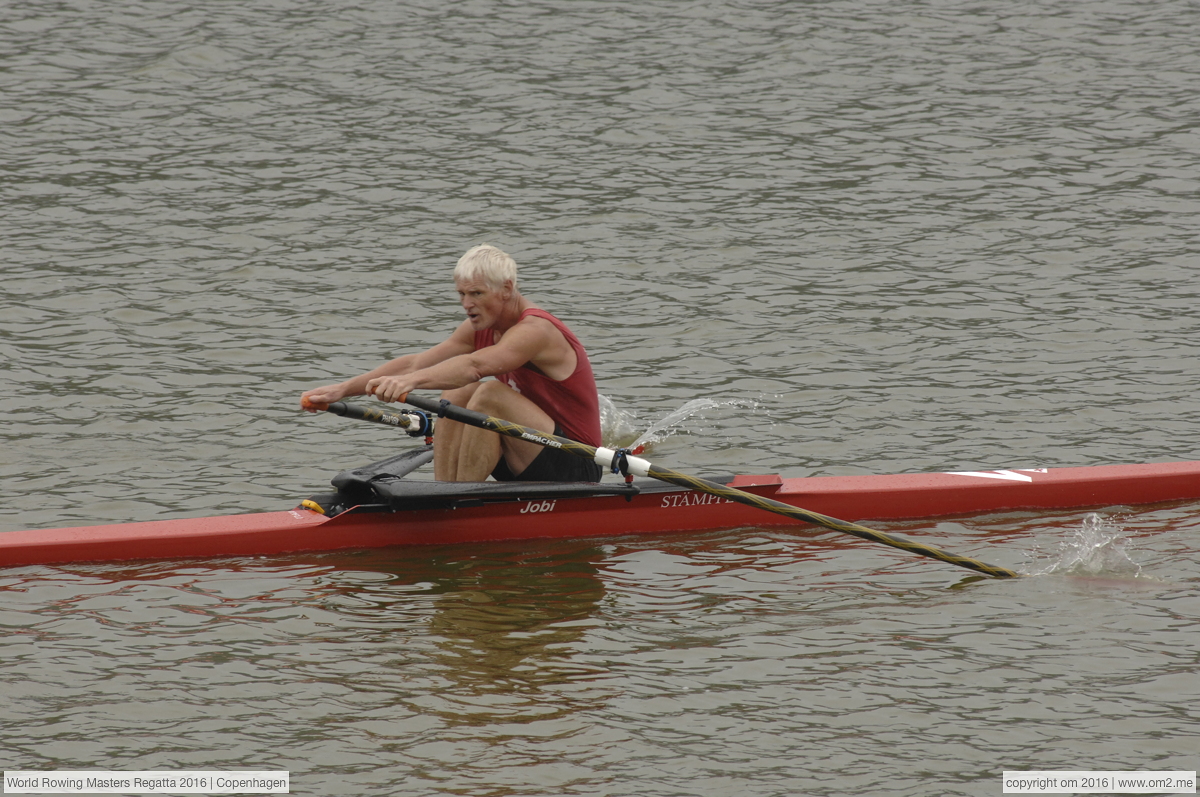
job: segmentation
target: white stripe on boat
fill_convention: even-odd
[[[1024,473],[1020,473],[1015,470],[997,470],[999,471],[975,472],[948,472],[948,475],[956,475],[1016,481],[1033,482],[1033,477]],[[1048,469],[1042,468],[1037,469],[1017,469],[1028,473],[1047,473]]]

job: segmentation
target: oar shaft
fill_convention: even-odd
[[[426,444],[432,444],[433,424],[430,414],[412,411],[396,410],[378,407],[366,407],[356,404],[338,401],[328,404],[320,404],[302,400],[302,406],[308,409],[325,411],[341,416],[383,424],[403,429],[412,437],[425,437]]]
[[[899,536],[883,533],[855,523],[840,520],[764,497],[657,466],[637,457],[627,457],[632,471],[638,475],[646,476],[830,529],[976,571],[997,578],[1019,577],[1018,573],[968,557],[947,553],[935,547]],[[409,395],[403,400],[412,405],[448,419],[566,451],[606,466],[615,452],[608,449],[598,449],[589,445],[489,416],[445,402]]]
[[[323,409],[331,413],[341,416],[388,425],[407,430],[419,422],[412,414],[381,407],[369,407],[340,401],[331,403]]]
[[[651,466],[648,471],[649,476],[674,484],[690,488],[795,519],[927,557],[966,568],[998,578],[1018,577],[1016,572],[967,557],[949,553],[932,546],[899,536],[885,533],[851,522],[837,519],[771,499],[763,497],[656,466]]]

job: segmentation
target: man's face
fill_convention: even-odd
[[[480,280],[456,280],[456,287],[460,298],[460,302],[474,330],[481,331],[493,327],[499,318],[511,291],[506,288],[498,291]]]

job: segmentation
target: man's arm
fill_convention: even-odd
[[[302,394],[301,399],[302,407],[307,402],[318,404],[328,404],[348,397],[362,395],[368,393],[368,384],[375,379],[388,376],[400,376],[431,367],[441,362],[466,354],[474,350],[474,338],[469,322],[463,322],[448,339],[423,352],[401,356],[367,372],[338,383],[312,389]]]
[[[532,361],[553,379],[566,365],[567,358],[571,361],[564,378],[575,369],[575,352],[555,327],[545,319],[531,317],[523,320],[507,331],[496,345],[464,353],[403,374],[383,374],[367,381],[366,391],[385,401],[396,401],[409,392],[418,389],[452,389],[476,382],[486,377],[509,372]]]

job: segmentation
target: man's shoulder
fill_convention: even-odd
[[[574,349],[571,339],[573,337],[566,325],[547,311],[535,307],[524,310],[521,319],[514,327],[522,330],[521,336],[535,347],[543,355],[553,358],[564,358]],[[530,359],[540,359],[537,354]]]
[[[543,334],[560,334],[565,324],[547,311],[537,307],[524,309],[517,324],[530,329],[540,330]]]
[[[549,320],[560,321],[548,311],[538,306],[531,306],[524,309],[521,314],[520,318],[521,322],[530,319],[538,319],[550,322]]]

